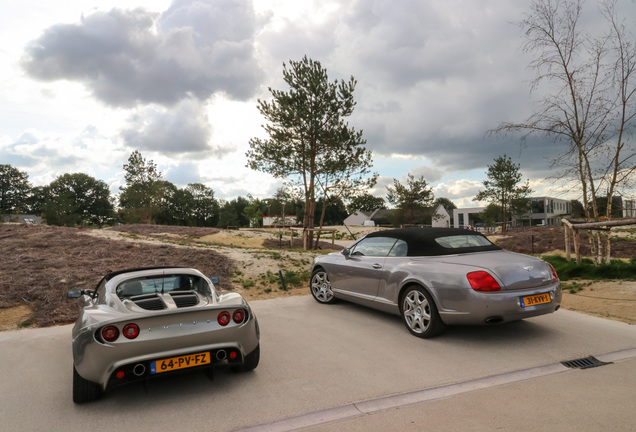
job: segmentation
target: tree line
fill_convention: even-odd
[[[49,225],[74,226],[100,226],[122,223],[148,223],[183,226],[214,227],[262,227],[264,216],[292,215],[301,221],[305,214],[305,201],[283,186],[271,198],[259,199],[250,195],[229,200],[216,199],[214,190],[201,183],[192,183],[183,188],[179,188],[163,178],[155,163],[147,159],[138,151],[133,151],[124,167],[126,184],[120,187],[121,193],[117,197],[110,194],[108,184],[84,173],[62,174],[46,186],[31,186],[28,173],[6,164],[0,164],[0,216],[27,214],[42,216]],[[443,205],[451,215],[456,205],[444,197],[434,200],[432,191],[423,178],[416,179],[410,174],[405,185],[394,179],[394,185],[387,187],[387,199],[371,195],[367,190],[353,197],[346,203],[339,197],[318,198],[314,206],[314,217],[321,220],[325,225],[341,225],[346,217],[359,211],[368,212],[387,208],[387,202],[397,208],[390,222],[396,225],[411,223],[431,224],[431,211],[425,211],[433,206]]]
[[[10,165],[0,164],[0,216],[15,216],[27,214],[42,216],[47,224],[66,226],[102,226],[123,223],[151,223],[168,225],[210,227],[239,227],[262,226],[262,216],[284,214],[302,216],[304,209],[302,200],[289,197],[284,200],[277,198],[261,199],[250,196],[226,200],[215,198],[214,190],[201,183],[192,183],[183,188],[179,188],[163,178],[153,161],[145,159],[138,151],[134,151],[124,166],[126,182],[118,197],[111,195],[107,183],[83,173],[62,174],[46,186],[32,186],[27,173]],[[345,205],[341,201],[330,205],[324,216],[329,224],[341,223],[348,215]],[[316,212],[322,212],[322,202],[318,201]]]
[[[154,161],[145,159],[139,151],[133,151],[124,167],[125,182],[118,197],[112,196],[106,183],[83,173],[63,174],[46,186],[32,187],[28,179],[28,174],[10,165],[0,165],[0,215],[34,214],[43,216],[48,224],[67,226],[100,226],[122,223],[150,223],[167,225],[209,227],[261,227],[265,216],[294,216],[300,221],[305,215],[305,203],[299,194],[294,194],[292,189],[283,186],[270,198],[238,197],[232,200],[217,200],[212,189],[201,183],[192,183],[181,189],[163,178]],[[357,212],[369,213],[387,208],[387,204],[393,209],[386,217],[390,225],[431,225],[435,217],[435,210],[441,205],[450,216],[457,207],[450,199],[442,197],[435,199],[432,189],[424,178],[408,174],[405,183],[393,178],[393,184],[386,187],[386,199],[372,195],[367,191],[362,191],[345,202],[339,197],[319,198],[314,205],[314,217],[326,225],[341,225],[346,217]],[[496,158],[493,164],[488,166],[484,188],[473,199],[491,202],[476,218],[486,226],[504,226],[512,219],[523,219],[532,211],[529,195],[532,191],[527,183],[521,184],[520,164],[514,164],[508,156],[504,155]],[[572,217],[584,217],[585,207],[577,200],[572,200]],[[606,208],[608,203],[599,198],[596,203],[597,208]]]

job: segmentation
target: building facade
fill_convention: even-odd
[[[571,201],[567,200],[550,197],[533,197],[531,200],[531,210],[528,221],[530,226],[555,225],[561,225],[561,219],[572,214],[572,208]]]
[[[572,214],[572,205],[569,200],[547,197],[531,197],[531,209],[529,214],[524,217],[513,220],[511,226],[531,226],[554,225],[561,225],[561,219]],[[480,226],[481,220],[478,214],[484,211],[487,207],[475,207],[473,208],[467,208],[455,209],[453,213],[454,227],[471,227]]]
[[[487,207],[475,207],[473,208],[457,208],[453,210],[453,226],[457,228],[464,228],[473,227],[482,220],[478,216],[478,214],[484,211]]]

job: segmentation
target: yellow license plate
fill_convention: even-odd
[[[209,352],[204,352],[202,353],[187,355],[159,360],[152,362],[150,369],[152,374],[171,371],[181,369],[209,364],[211,363]]]
[[[551,298],[549,293],[541,294],[523,297],[521,299],[521,306],[524,307],[537,305],[551,302]]]

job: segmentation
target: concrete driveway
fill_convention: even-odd
[[[141,431],[223,431],[250,427],[254,430],[287,430],[315,427],[319,430],[376,430],[364,422],[388,420],[397,412],[426,404],[427,409],[441,400],[463,400],[471,391],[475,395],[469,420],[487,411],[474,411],[482,394],[504,389],[526,397],[525,386],[531,385],[532,399],[544,409],[574,416],[585,407],[559,406],[547,402],[556,389],[540,386],[543,381],[555,382],[580,373],[609,374],[620,383],[636,382],[636,327],[563,310],[551,315],[495,327],[451,327],[440,337],[424,341],[410,335],[399,318],[342,302],[332,306],[319,304],[308,296],[250,302],[262,328],[260,366],[251,373],[235,374],[228,370],[219,370],[212,382],[199,373],[161,379],[150,383],[150,390],[147,394],[141,384],[117,389],[98,402],[77,406],[71,400],[72,363],[70,345],[70,326],[0,333],[0,364],[4,369],[0,386],[0,431]],[[589,356],[617,362],[612,365],[570,373],[559,363]],[[507,413],[513,404],[504,391],[502,410]],[[446,407],[454,416],[461,421],[462,410]],[[412,426],[412,417],[396,416]],[[628,387],[618,385],[616,391],[623,392]]]

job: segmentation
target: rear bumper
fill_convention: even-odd
[[[176,356],[160,356],[155,359],[145,360],[142,361],[138,360],[128,363],[118,362],[109,377],[108,382],[102,385],[102,389],[106,390],[138,381],[154,378],[158,376],[163,376],[212,368],[221,364],[234,365],[241,365],[244,361],[244,356],[236,346],[229,346],[205,350],[196,350],[192,352],[187,356],[183,353]],[[177,364],[176,358],[184,359],[185,357],[189,361],[193,361],[195,357],[202,357],[205,355],[209,362],[208,363],[183,367],[169,371],[162,372],[158,365],[161,363],[157,360],[168,359],[174,359]]]
[[[241,325],[229,328],[219,328],[215,320],[210,323],[202,322],[184,322],[178,327],[166,327],[142,328],[137,339],[130,341],[120,339],[117,343],[106,343],[98,341],[95,337],[95,329],[87,328],[77,334],[73,340],[73,354],[75,367],[79,375],[86,380],[97,383],[105,390],[119,384],[123,384],[140,379],[144,379],[169,373],[151,373],[152,362],[163,359],[206,352],[210,353],[210,363],[184,370],[210,367],[223,363],[242,365],[246,355],[250,354],[259,344],[259,331],[256,317],[252,315],[248,321]],[[115,378],[118,372],[123,372],[124,378]],[[237,356],[232,360],[229,355],[233,350]],[[220,353],[225,351],[225,358]]]
[[[448,308],[439,310],[441,319],[448,325],[462,325],[466,324],[475,325],[482,324],[486,325],[519,320],[552,313],[560,308],[562,293],[560,283],[538,288],[507,292],[479,292],[471,291],[467,292],[466,308],[452,310]],[[522,297],[546,293],[550,295],[551,301],[547,303],[530,306],[523,306],[521,301]]]

